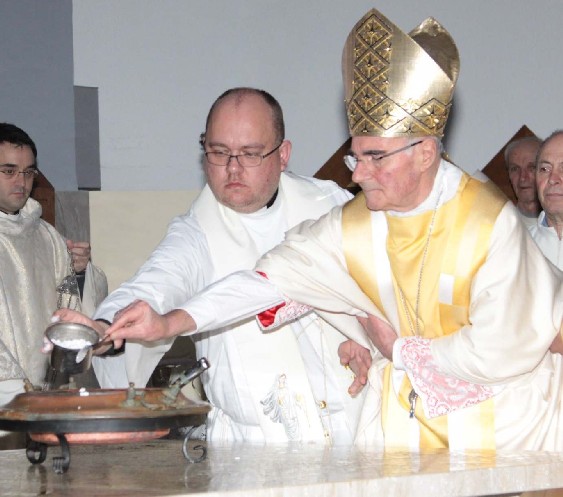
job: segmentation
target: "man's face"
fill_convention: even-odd
[[[424,199],[420,187],[421,172],[418,166],[418,151],[419,145],[380,160],[369,160],[370,156],[375,159],[380,156],[405,146],[410,142],[405,138],[356,137],[352,137],[351,154],[359,160],[353,173],[352,180],[360,185],[365,195],[367,207],[372,210],[384,210],[407,211],[411,210],[420,204]]]
[[[13,214],[20,210],[25,204],[30,195],[33,184],[33,177],[27,178],[22,174],[16,174],[12,178],[0,172],[0,210],[6,213]],[[35,167],[35,158],[31,149],[29,146],[21,146],[6,142],[0,143],[0,170],[17,170],[17,172],[22,172]]]
[[[535,179],[535,162],[536,156],[539,146],[537,142],[524,142],[514,147],[508,158],[507,168],[510,181],[519,202],[532,202],[537,199]]]
[[[548,142],[544,147],[538,159],[538,163],[536,175],[537,189],[540,202],[549,219],[556,217],[561,220],[563,213],[563,135],[557,135]]]
[[[266,154],[279,145],[275,133],[272,121],[272,111],[262,98],[254,95],[248,95],[240,99],[228,97],[216,107],[206,132],[205,145],[205,152],[220,152],[231,155],[246,154]],[[231,158],[227,166],[215,166],[204,159],[205,169],[208,183],[217,200],[224,205],[240,213],[252,213],[265,206],[278,188],[281,172],[286,169],[292,145],[285,140],[279,149],[261,161],[260,166],[243,168],[235,158]]]

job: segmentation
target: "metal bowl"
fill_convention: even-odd
[[[82,373],[88,370],[91,366],[92,352],[92,346],[98,342],[100,337],[94,329],[88,326],[76,323],[62,322],[57,322],[48,326],[45,333],[47,337],[53,344],[53,348],[50,359],[50,364],[53,369],[58,372],[72,374]],[[86,351],[83,347],[87,347]]]

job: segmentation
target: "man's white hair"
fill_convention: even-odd
[[[538,147],[542,144],[542,140],[536,136],[529,136],[517,139],[511,142],[505,147],[504,154],[504,159],[506,167],[508,167],[509,159],[510,155],[514,149],[523,144],[528,143],[537,143]]]

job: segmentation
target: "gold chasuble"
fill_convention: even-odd
[[[437,208],[417,215],[400,217],[386,214],[387,233],[373,233],[371,211],[366,207],[363,192],[343,208],[342,218],[343,246],[349,273],[392,324],[391,313],[397,313],[400,336],[411,336],[417,333],[423,338],[433,339],[453,333],[469,323],[469,311],[471,283],[476,273],[486,259],[492,230],[496,219],[507,200],[490,182],[484,183],[463,173],[457,195]],[[425,417],[421,403],[417,401],[414,413],[418,423],[409,418],[411,385],[406,374],[393,386],[397,371],[389,363],[384,374],[382,408],[382,422],[386,447],[409,447],[413,438],[413,430],[420,430],[415,436],[421,449],[448,447],[448,419],[452,414],[429,419]],[[494,400],[489,400],[463,410],[463,424],[470,423],[473,440],[467,440],[471,448],[494,449]],[[385,249],[391,274],[391,281],[397,309],[386,308],[372,240],[374,236],[386,237]]]

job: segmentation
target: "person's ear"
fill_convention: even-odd
[[[425,171],[435,164],[440,155],[437,141],[431,138],[428,138],[423,140],[419,147],[419,151],[421,158],[421,171]]]
[[[279,149],[281,168],[283,172],[287,167],[290,158],[292,146],[291,142],[288,140],[284,140],[281,145]]]

